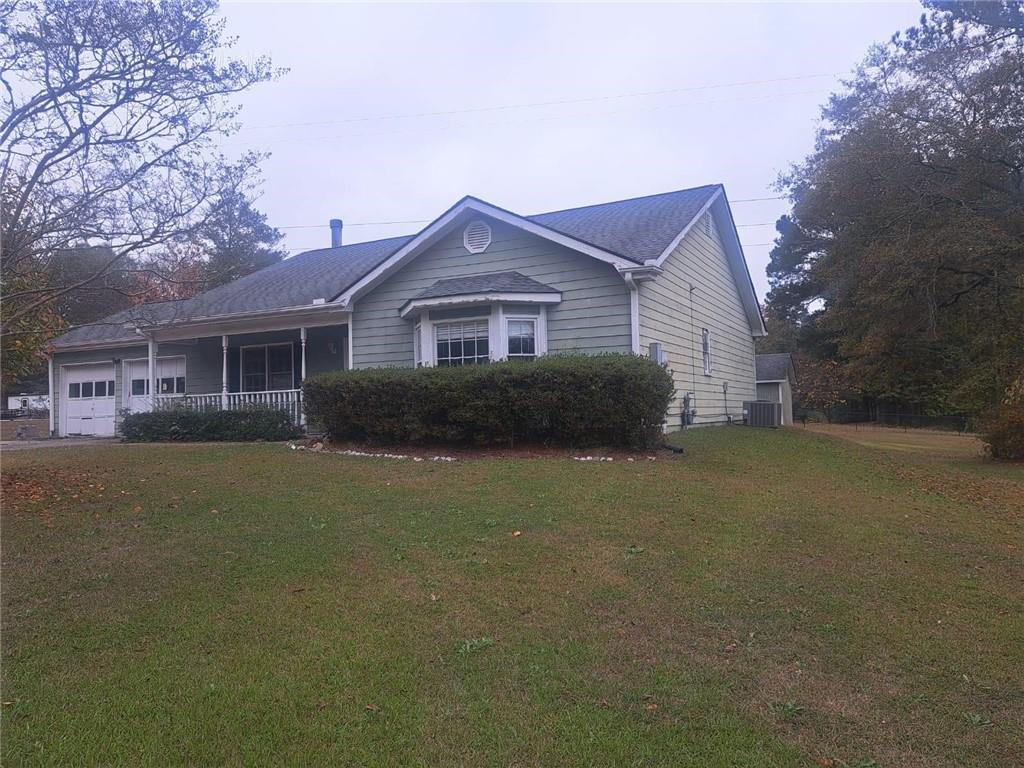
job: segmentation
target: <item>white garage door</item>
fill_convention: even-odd
[[[62,369],[61,417],[63,435],[82,435],[113,436],[115,407],[114,394],[114,370],[112,364],[69,365]]]

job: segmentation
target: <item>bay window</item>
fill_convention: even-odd
[[[537,321],[533,319],[524,319],[514,318],[507,320],[507,336],[508,342],[507,355],[509,359],[532,360],[537,356],[536,331]]]
[[[486,319],[465,321],[438,323],[434,325],[436,352],[436,366],[456,366],[485,363],[490,360],[489,324]]]

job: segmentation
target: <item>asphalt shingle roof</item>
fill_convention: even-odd
[[[717,184],[655,195],[535,215],[527,217],[534,222],[639,263],[659,257],[675,238],[721,187]]]
[[[517,272],[504,272],[439,280],[414,296],[413,300],[418,299],[435,298],[498,291],[510,293],[558,293],[556,289],[532,279]]]
[[[160,322],[171,320],[181,321],[309,305],[317,298],[333,300],[416,236],[409,235],[374,241],[308,251],[186,300],[132,309],[109,317],[97,324],[76,328],[53,341],[56,348],[80,344],[140,340],[133,327],[140,316]],[[601,204],[532,215],[525,218],[558,232],[638,263],[657,258],[721,187],[711,185],[690,189]]]
[[[756,381],[780,381],[789,378],[790,369],[793,364],[790,353],[778,353],[774,354],[759,354],[755,356]]]

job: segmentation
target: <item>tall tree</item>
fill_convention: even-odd
[[[0,243],[3,300],[0,333],[5,351],[16,336],[28,343],[22,326],[38,313],[48,311],[64,296],[100,281],[114,271],[133,269],[132,260],[196,232],[218,210],[212,202],[253,182],[261,156],[251,153],[227,162],[216,149],[218,140],[236,130],[238,109],[232,97],[277,74],[265,57],[245,62],[227,56],[233,40],[226,38],[215,0],[0,0],[0,188],[3,192]],[[83,246],[102,246],[110,256],[85,273],[68,279],[30,280],[25,277],[50,272],[48,262],[57,254]]]
[[[265,215],[254,208],[245,194],[238,190],[228,190],[217,198],[213,213],[197,233],[207,256],[207,285],[211,287],[226,283],[282,260],[286,254],[279,246],[284,236],[279,230],[267,224]]]
[[[1013,24],[982,24],[987,15],[953,12],[943,7],[927,11],[919,25],[872,50],[844,92],[830,99],[814,153],[780,181],[793,201],[793,212],[779,223],[779,237],[771,256],[769,306],[775,315],[795,322],[821,355],[838,361],[865,392],[936,410],[979,410],[997,401],[1024,364],[1024,44]],[[1000,19],[1013,19],[1021,3],[1006,3]]]

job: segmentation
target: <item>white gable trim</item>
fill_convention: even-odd
[[[676,249],[683,240],[709,210],[714,202],[723,196],[723,191],[720,187],[709,199],[674,239],[670,243],[658,258],[652,260],[648,260],[644,263],[660,268]]]
[[[333,303],[347,305],[376,286],[425,249],[439,240],[453,223],[466,212],[484,215],[612,265],[619,270],[636,269],[639,265],[617,255],[550,229],[510,212],[475,198],[466,197],[425,228],[414,238],[336,298]]]
[[[757,337],[767,336],[767,332],[748,266],[724,190],[721,186],[674,239],[658,258],[645,262],[648,266],[661,267],[705,214],[711,215],[722,240],[731,272],[750,324],[752,336]]]

